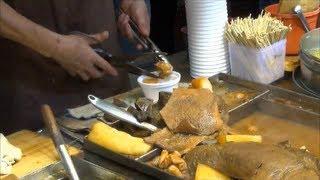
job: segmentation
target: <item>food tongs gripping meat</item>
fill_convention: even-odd
[[[155,54],[155,58],[156,56],[156,61],[162,61],[166,63],[170,64],[166,56],[166,53],[162,52],[152,40],[148,37],[143,36],[140,31],[137,24],[130,18],[129,20],[129,24],[131,27],[133,35],[136,41],[140,43],[143,47],[143,48],[148,50]],[[120,12],[126,14],[121,8],[120,11]]]
[[[130,57],[124,57],[114,56],[102,47],[102,46],[101,42],[96,39],[88,34],[78,31],[71,31],[70,34],[79,36],[93,42],[96,46],[91,48],[96,52],[96,53],[107,61],[112,65],[116,67],[122,67],[127,69],[130,73],[138,75],[144,75],[149,76],[155,78],[160,78],[160,76],[156,74],[152,73],[133,64],[134,58]]]
[[[77,31],[73,31],[69,34],[77,35],[87,39],[94,42],[94,43],[98,45],[97,47],[93,47],[93,50],[112,65],[118,67],[125,67],[130,73],[138,75],[144,75],[149,76],[155,78],[162,78],[157,74],[153,73],[141,68],[136,65],[133,64],[133,58],[127,57],[122,57],[114,56],[102,47],[101,42],[100,42],[96,39],[88,34]],[[144,37],[141,33],[138,27],[132,19],[130,19],[129,23],[132,29],[132,32],[134,37],[137,42],[141,44],[144,48],[145,49],[150,51],[148,55],[152,55],[152,59],[154,63],[161,61],[167,63],[171,65],[168,60],[165,53],[162,52],[149,37]],[[121,13],[125,13],[121,10],[120,9]],[[147,54],[146,52],[145,55],[147,55]]]

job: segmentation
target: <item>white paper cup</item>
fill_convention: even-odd
[[[228,48],[224,33],[228,19],[227,6],[226,0],[187,0],[186,3],[187,25],[188,31],[188,43],[190,66],[190,72],[192,76],[204,76],[209,77],[216,74],[220,72],[228,72],[229,66],[229,61]]]
[[[158,101],[159,97],[159,92],[172,92],[174,88],[177,88],[180,81],[181,77],[180,73],[173,71],[172,74],[161,82],[153,84],[149,83],[144,83],[143,80],[149,77],[143,75],[138,77],[138,79],[137,80],[146,98],[147,98],[154,101],[154,102]]]
[[[191,77],[195,78],[200,77],[211,77],[220,73],[224,73],[229,74],[230,72],[230,70],[220,70],[215,72],[209,73],[201,73],[193,72],[191,71],[190,73]]]
[[[214,61],[212,62],[190,62],[190,66],[199,68],[204,69],[202,68],[217,67],[223,67],[227,65],[229,65],[224,61]]]

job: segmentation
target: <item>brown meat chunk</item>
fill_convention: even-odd
[[[208,135],[212,134],[221,128],[223,123],[221,119],[220,115],[216,101],[216,98],[213,93],[206,89],[193,89],[179,88],[175,89],[167,104],[165,106],[160,112],[167,126],[172,132],[177,133],[185,133],[201,135]]]
[[[144,141],[150,144],[155,144],[161,140],[163,139],[167,139],[171,138],[174,134],[167,129],[168,128],[164,128],[162,129],[158,131],[157,131],[150,136],[145,138],[144,137]]]
[[[239,179],[282,179],[319,179],[320,175],[319,159],[306,152],[296,149],[272,145],[248,142],[243,143],[227,143],[223,145],[208,145],[198,146],[185,155],[185,159],[187,163],[190,173],[194,175],[198,163],[205,164],[212,167],[225,174],[231,177]]]
[[[174,134],[171,132],[166,128],[163,129],[153,134],[149,137],[144,138],[145,142],[149,143],[150,144],[154,144],[160,147],[169,151],[170,152],[178,151],[180,154],[184,154],[196,147],[198,144],[206,140],[215,138],[215,135],[209,136],[204,136],[181,134],[180,133]]]

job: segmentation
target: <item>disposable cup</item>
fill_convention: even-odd
[[[145,97],[154,101],[158,101],[159,97],[159,92],[163,91],[168,92],[172,92],[174,88],[177,88],[180,80],[181,76],[179,73],[174,71],[171,75],[170,74],[169,80],[163,82],[151,84],[143,82],[143,80],[147,77],[143,75],[141,76],[139,76],[137,80],[142,89],[143,93],[144,93]]]

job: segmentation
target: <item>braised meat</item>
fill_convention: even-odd
[[[194,148],[203,141],[215,139],[216,135],[207,136],[203,136],[188,134],[175,133],[175,134],[171,132],[166,128],[165,128],[152,134],[151,136],[144,138],[145,142],[146,142],[150,144],[154,144],[157,146],[167,150],[170,152],[178,151],[180,154],[184,154]]]
[[[304,151],[287,147],[273,145],[269,145],[257,143],[250,143],[227,143],[223,145],[207,145],[199,146],[190,151],[185,157],[190,173],[194,175],[198,163],[204,164],[210,166],[231,177],[239,179],[289,179],[306,179],[310,180],[314,179],[317,180],[320,176],[320,168],[319,159]]]
[[[177,133],[184,133],[202,135],[208,135],[212,134],[221,128],[223,123],[221,119],[217,104],[217,99],[212,92],[206,89],[193,89],[179,88],[174,90],[168,102],[165,106],[160,112],[161,115],[167,126],[172,132]]]

